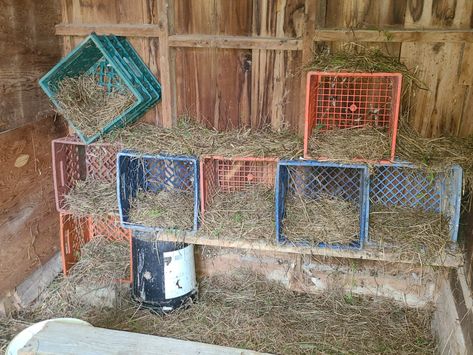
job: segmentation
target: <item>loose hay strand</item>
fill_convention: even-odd
[[[109,92],[102,86],[98,85],[97,80],[93,75],[85,74],[75,77],[68,77],[63,79],[59,82],[55,98],[58,103],[58,112],[63,115],[80,131],[86,136],[91,136],[100,132],[103,128],[131,106],[134,101],[134,97],[130,90],[126,88],[122,90],[116,90]]]
[[[226,238],[239,239],[250,241],[264,241],[273,243],[275,239],[274,212],[274,189],[263,186],[255,186],[247,187],[242,190],[231,192],[218,192],[212,198],[208,208],[206,209],[200,232],[210,238],[217,238],[225,236]]]
[[[110,214],[118,214],[118,205],[116,193],[116,186],[115,182],[110,182],[88,178],[85,180],[78,180],[70,191],[64,195],[66,209],[75,215],[80,216],[85,216],[89,215],[98,216],[104,216]]]
[[[312,156],[321,157],[327,157],[333,160],[346,161],[350,161],[354,159],[361,158],[369,160],[381,160],[385,158],[390,159],[390,143],[389,138],[385,132],[372,127],[359,127],[340,129],[334,129],[322,131],[315,129],[309,141],[309,151]]]
[[[86,310],[71,304],[59,313],[47,313],[47,317],[69,315],[89,321],[95,326],[156,335],[280,354],[343,353],[384,354],[432,354],[435,349],[435,343],[430,331],[431,309],[412,309],[384,299],[372,300],[350,294],[344,295],[334,290],[323,294],[303,294],[288,290],[279,283],[267,280],[262,276],[250,270],[240,269],[228,274],[204,278],[200,284],[200,299],[188,309],[180,310],[165,316],[160,316],[145,309],[138,309],[138,305],[130,300],[129,295],[123,295],[115,308],[90,308]],[[27,313],[20,315],[24,319],[41,318],[40,314]]]
[[[163,190],[155,193],[150,191],[139,190],[135,198],[131,202],[129,217],[130,223],[142,224],[147,226],[158,227],[166,229],[177,229],[184,230],[193,228],[194,220],[194,197],[193,192],[178,190]]]

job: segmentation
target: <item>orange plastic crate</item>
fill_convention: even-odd
[[[112,241],[119,241],[128,242],[130,249],[130,275],[127,279],[117,280],[121,282],[128,283],[132,283],[132,265],[131,242],[131,230],[121,227],[118,216],[110,215],[103,217],[90,216],[86,217],[78,217],[68,213],[60,213],[60,236],[62,260],[63,271],[65,275],[68,275],[69,271],[74,264],[79,260],[81,248],[94,237],[104,237]]]
[[[269,158],[254,158],[250,157],[242,158],[226,158],[219,156],[205,156],[200,159],[200,170],[201,208],[202,218],[204,218],[205,211],[212,202],[212,199],[217,192],[229,193],[241,190],[250,185],[263,185],[269,187],[274,187],[275,181],[275,174],[277,166],[277,159]]]
[[[378,129],[385,130],[389,133],[391,148],[389,160],[393,161],[395,157],[396,140],[401,93],[402,75],[398,73],[345,73],[309,72],[307,77],[305,126],[304,139],[304,157],[308,159],[312,158],[325,159],[330,157],[318,157],[316,152],[309,152],[309,142],[314,128],[325,130],[364,127],[370,126]],[[362,156],[358,160],[364,160]]]
[[[116,181],[116,155],[120,149],[120,145],[115,145],[108,143],[95,143],[86,145],[76,137],[71,136],[52,140],[52,161],[56,206],[58,211],[64,213],[68,212],[65,206],[64,197],[74,186],[76,181],[90,178],[108,182],[112,182]]]

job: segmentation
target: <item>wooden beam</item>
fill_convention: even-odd
[[[157,3],[158,7],[159,21],[159,25],[161,32],[159,42],[160,77],[162,85],[162,121],[164,127],[172,127],[173,123],[177,120],[176,97],[175,90],[176,90],[175,77],[175,56],[174,52],[169,45],[169,35],[172,30],[172,17],[173,13],[172,6],[172,1],[166,0],[159,0]]]
[[[173,47],[210,48],[222,48],[245,49],[286,50],[300,50],[302,47],[302,40],[290,38],[264,37],[231,36],[208,35],[174,35],[169,37],[169,45]]]
[[[77,324],[56,320],[45,324],[22,348],[18,349],[18,354],[23,355],[90,354],[116,355],[123,354],[138,354],[147,355],[156,354],[171,355],[184,354],[195,355],[199,354],[204,355],[250,355],[263,354],[254,351],[176,339],[95,327],[84,324]]]
[[[314,40],[317,41],[331,41],[354,42],[473,42],[473,30],[388,30],[357,30],[335,29],[324,29],[322,30],[316,30]]]
[[[421,261],[409,260],[402,260],[394,253],[387,251],[366,246],[361,250],[354,250],[330,248],[310,247],[303,247],[284,245],[268,242],[260,242],[256,241],[252,242],[229,237],[225,239],[208,238],[204,236],[178,235],[163,232],[157,235],[158,241],[181,242],[192,244],[226,248],[233,248],[249,250],[296,254],[307,255],[315,255],[329,257],[379,261],[386,262],[408,264],[419,264]],[[446,253],[428,263],[429,266],[456,267],[463,265],[463,258],[460,253],[456,254]]]
[[[99,35],[106,35],[111,34],[130,37],[161,37],[161,29],[158,25],[144,24],[69,24],[63,23],[55,26],[56,30],[56,35],[67,36],[86,36],[93,32]]]

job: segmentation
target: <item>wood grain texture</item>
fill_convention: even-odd
[[[33,120],[39,120],[52,112],[49,101],[38,85],[38,79],[48,71],[61,56],[60,38],[54,36],[54,23],[60,21],[60,11],[58,1],[50,0],[39,2],[32,0],[0,1],[0,132],[19,127]]]
[[[49,117],[22,127],[0,134],[0,163],[2,167],[0,174],[0,242],[0,294],[16,286],[35,268],[48,260],[58,249],[59,240],[58,235],[58,215],[55,208],[51,166],[51,152],[50,145],[52,139],[65,135],[65,128],[60,122]]]
[[[418,68],[421,79],[425,82],[429,90],[414,90],[414,96],[410,114],[410,123],[424,136],[458,135],[464,136],[473,133],[470,114],[465,114],[464,106],[469,106],[472,99],[469,87],[460,82],[460,75],[465,43],[409,43],[402,43],[401,58],[410,68]],[[417,28],[452,29],[471,29],[470,20],[473,8],[473,2],[465,0],[452,1],[448,0],[432,0],[408,7],[405,20],[405,27],[409,29]]]

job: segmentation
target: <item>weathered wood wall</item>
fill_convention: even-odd
[[[59,120],[55,120],[49,105],[49,101],[39,88],[37,81],[41,75],[57,62],[61,55],[60,40],[54,36],[54,24],[58,22],[60,17],[59,4],[53,0],[42,1],[26,0],[9,0],[0,2],[0,192],[0,299],[4,292],[16,286],[41,264],[49,260],[58,248],[58,216],[55,209],[52,181],[50,140],[65,134],[65,128]]]
[[[244,126],[259,127],[267,123],[277,128],[285,122],[298,132],[302,132],[303,123],[304,81],[302,66],[310,60],[314,48],[330,47],[334,50],[353,40],[365,46],[377,46],[406,62],[410,67],[418,70],[420,77],[428,86],[428,91],[415,90],[409,116],[414,126],[426,136],[435,136],[443,134],[465,135],[473,133],[473,121],[468,114],[473,104],[472,71],[469,64],[473,58],[471,23],[473,2],[466,0],[282,0],[273,1],[253,0],[178,0],[174,1],[162,0],[114,0],[84,1],[62,0],[63,23],[57,27],[57,33],[64,35],[66,53],[80,39],[92,30],[102,33],[113,33],[133,37],[133,43],[164,84],[163,101],[159,108],[147,115],[146,120],[170,126],[178,115],[187,114],[220,129]]]

